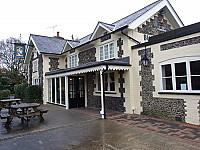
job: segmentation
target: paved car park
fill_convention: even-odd
[[[152,120],[149,120],[143,116],[139,116],[135,118],[131,115],[117,114],[114,116],[110,115],[107,120],[103,120],[98,117],[98,115],[91,115],[98,111],[97,110],[93,111],[83,112],[74,109],[70,110],[66,110],[63,107],[51,105],[40,106],[50,111],[44,115],[45,122],[41,123],[38,122],[37,118],[31,120],[30,127],[21,124],[20,120],[15,120],[11,125],[11,129],[5,129],[3,125],[6,120],[1,120],[0,147],[5,150],[15,149],[16,150],[25,150],[29,149],[33,150],[44,149],[66,149],[81,149],[85,150],[118,149],[154,149],[192,149],[196,150],[200,148],[198,144],[200,140],[199,126],[192,126],[192,129],[189,131],[184,128],[185,124],[179,124],[182,129],[182,134],[177,136],[178,130],[174,136],[170,133],[167,137],[157,125],[163,126],[163,132],[168,132],[172,128],[176,131],[176,127],[169,124],[165,125],[165,122],[160,119],[158,123]],[[194,137],[190,142],[182,141],[178,138],[182,137],[187,138],[182,135],[187,132],[196,132]],[[154,126],[155,128],[151,130],[150,126]],[[192,143],[193,140],[196,143]],[[177,139],[173,137],[178,137]]]

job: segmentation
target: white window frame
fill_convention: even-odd
[[[77,56],[79,55],[76,54],[74,55],[69,56],[69,68],[71,68],[76,67],[78,63],[77,62]]]
[[[33,82],[32,80],[33,85],[38,85],[38,78],[33,78]]]
[[[200,59],[200,57],[185,57],[181,58],[173,59],[167,61],[161,62],[160,65],[160,88],[162,92],[169,92],[180,93],[178,92],[183,93],[199,93],[200,91],[200,90],[192,90],[191,79],[191,75],[192,77],[190,70],[190,62],[197,61],[199,61]],[[186,90],[176,90],[176,83],[175,68],[175,64],[178,63],[182,63],[184,62],[186,63],[187,83],[188,89]],[[162,73],[162,67],[163,65],[167,65],[169,64],[171,65],[172,79],[172,84],[173,90],[163,90],[163,82],[162,78],[163,80]]]
[[[107,80],[108,84],[108,90],[106,91],[105,92],[113,93],[111,92],[116,93],[116,82],[115,78],[116,76],[115,72],[106,72],[108,73],[104,73],[108,75],[108,81]],[[97,82],[97,91],[100,92],[99,88],[102,89],[98,86],[100,85],[101,87],[100,75],[101,74],[97,73],[97,78],[96,76]],[[114,82],[115,86],[115,91],[111,91],[110,88],[110,83],[113,83]],[[114,73],[114,81],[113,81],[109,80],[110,78],[110,73]],[[105,74],[104,76],[104,84],[105,82]]]
[[[37,72],[38,70],[38,61],[36,60],[34,61],[33,62],[33,72]]]
[[[107,43],[100,46],[99,47],[99,60],[102,61],[110,59],[115,58],[115,51],[114,42],[113,41],[108,43]]]

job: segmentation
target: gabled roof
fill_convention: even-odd
[[[139,17],[141,16],[148,11],[157,5],[164,0],[159,0],[155,2],[135,12],[117,21],[111,24],[114,25],[115,25],[115,30],[119,29],[120,28],[130,24],[131,23]]]
[[[43,36],[35,35],[31,35],[31,38],[35,46],[41,54],[42,53],[57,54],[61,54],[65,51],[63,51],[67,44],[69,44],[71,48],[76,48],[95,40],[95,38],[94,38],[100,27],[111,33],[113,33],[120,30],[120,29],[128,27],[132,29],[136,28],[153,15],[160,10],[165,7],[166,7],[168,12],[167,12],[170,16],[172,20],[176,22],[177,27],[182,27],[183,25],[182,21],[180,19],[171,5],[168,0],[159,0],[131,14],[111,24],[106,23],[102,22],[98,22],[98,23],[93,33],[90,34],[82,38],[77,41],[72,41],[59,38],[55,38]]]
[[[53,37],[49,37],[37,35],[31,35],[30,39],[31,39],[34,45],[37,49],[39,53],[44,53],[57,54],[61,54],[64,47],[67,41],[67,40],[60,38]]]
[[[97,26],[95,27],[94,31],[91,35],[90,40],[94,39],[95,36],[100,28],[102,28],[107,31],[110,32],[112,32],[114,30],[115,26],[116,25],[109,24],[102,22],[98,22]]]
[[[170,11],[167,11],[171,14],[168,14],[174,17],[173,21],[174,20],[179,27],[182,27],[183,25],[183,24],[179,17],[171,5],[168,0],[159,0],[155,2],[133,13],[111,24],[100,22],[99,21],[90,39],[91,41],[98,30],[99,27],[105,27],[103,28],[108,30],[106,31],[113,32],[117,30],[126,26],[128,26],[133,29],[134,29],[140,25],[145,21],[151,17],[153,15],[160,10],[165,7]]]
[[[150,37],[149,41],[144,43],[140,43],[142,44],[132,46],[131,48],[134,49],[142,47],[151,45],[163,42],[170,40],[171,40],[182,37],[197,33],[200,33],[200,22],[190,25],[180,28],[164,33]]]

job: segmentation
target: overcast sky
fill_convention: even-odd
[[[76,39],[76,37],[80,38],[89,34],[92,33],[99,20],[108,23],[112,23],[142,8],[157,0],[1,0],[0,7],[0,40],[10,37],[18,37],[22,34],[22,39],[27,42],[30,34],[36,34],[40,35],[53,36],[53,26],[57,25],[54,29],[54,36],[58,30],[61,36],[70,40],[72,33]],[[199,8],[200,4],[200,0],[169,0],[172,5],[185,25],[193,24],[200,21],[200,12]]]

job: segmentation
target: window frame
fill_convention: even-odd
[[[108,88],[107,89],[109,90],[105,90],[105,92],[112,93],[116,93],[116,82],[115,78],[116,76],[115,72],[111,71],[113,72],[108,72],[104,74],[104,87],[106,82],[108,84]],[[97,87],[97,92],[100,92],[101,90],[101,84],[100,77],[100,73],[97,73],[97,79],[96,77],[97,81],[96,79]],[[110,78],[110,74],[113,73],[114,75],[114,81],[109,80],[105,81],[105,74],[109,75],[107,77],[108,80]],[[115,90],[113,91],[110,90],[111,88],[110,84],[113,83],[114,83],[114,86]]]
[[[99,61],[102,61],[111,59],[115,58],[115,50],[114,41],[107,43],[99,46]],[[107,49],[104,48],[107,47]],[[112,46],[112,50],[111,48]],[[108,51],[105,51],[106,50]]]
[[[173,59],[166,61],[160,63],[160,88],[162,93],[168,92],[173,93],[199,93],[200,91],[200,90],[192,90],[192,85],[191,80],[192,74],[191,76],[190,62],[199,61],[200,61],[200,57],[182,57],[184,58],[179,58]],[[186,63],[186,71],[187,85],[187,89],[185,90],[176,90],[176,78],[177,76],[175,74],[175,64],[177,64],[178,63]],[[163,81],[162,66],[164,66],[165,65],[171,65],[172,79],[172,90],[164,90],[163,85]]]
[[[74,55],[69,56],[69,68],[77,67],[78,65],[78,54],[74,54]],[[74,62],[73,63],[73,61],[74,61]]]
[[[38,71],[38,62],[39,61],[35,60],[33,62],[33,73]]]

